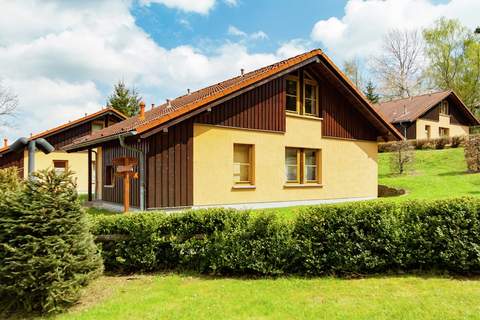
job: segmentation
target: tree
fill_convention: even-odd
[[[13,115],[18,105],[18,98],[10,89],[5,86],[0,82],[0,124],[4,125],[9,123],[3,120],[5,117]]]
[[[398,141],[393,143],[391,147],[390,162],[390,167],[391,171],[396,173],[401,174],[405,173],[410,167],[413,163],[415,158],[415,152],[413,147],[407,140]]]
[[[383,39],[382,52],[372,59],[371,70],[377,81],[380,85],[380,89],[383,96],[387,98],[403,98],[412,96],[420,92],[423,84],[422,79],[423,70],[422,67],[422,52],[423,48],[421,36],[418,31],[410,31],[394,29],[387,33]]]
[[[119,81],[114,87],[114,91],[112,95],[108,99],[108,105],[124,114],[129,117],[139,114],[140,106],[141,97],[139,97],[138,93],[134,88],[130,89],[126,87],[125,83],[123,81]]]
[[[361,75],[360,68],[360,62],[357,58],[353,58],[349,60],[345,60],[343,64],[343,70],[347,77],[354,83],[357,88],[361,90],[363,82],[363,76]]]
[[[367,98],[371,103],[375,104],[379,102],[379,96],[376,92],[375,94],[376,87],[373,85],[372,81],[368,81],[366,86],[365,89],[364,93]]]
[[[449,20],[445,18],[441,18],[435,22],[435,25],[429,29],[425,29],[423,33],[426,45],[424,49],[429,60],[429,65],[426,74],[430,83],[433,88],[444,90],[454,90],[472,111],[479,107],[480,99],[480,40],[470,30],[465,27],[457,20]]]

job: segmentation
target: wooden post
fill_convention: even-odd
[[[92,201],[92,150],[90,149],[88,149],[88,201]]]
[[[126,213],[129,211],[130,203],[130,176],[128,173],[124,175],[123,183],[124,185],[124,213]]]

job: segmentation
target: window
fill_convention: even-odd
[[[429,139],[431,138],[431,126],[429,125],[425,125],[425,134],[428,140]]]
[[[108,165],[106,166],[105,179],[105,186],[112,187],[114,186],[114,176],[115,178],[114,166],[112,165]]]
[[[286,168],[286,179],[287,183],[298,183],[302,184],[309,183],[320,183],[319,159],[320,151],[315,149],[286,148],[285,158]]]
[[[104,122],[98,121],[96,121],[92,123],[92,132],[98,131],[104,128]]]
[[[448,137],[449,135],[449,130],[448,128],[444,128],[440,127],[439,130],[439,136],[442,137]]]
[[[311,115],[315,115],[317,114],[318,96],[318,88],[316,82],[311,80],[305,79],[304,82],[304,114]]]
[[[53,160],[53,164],[55,172],[60,174],[66,171],[68,167],[68,161],[66,160]]]
[[[292,112],[298,112],[298,106],[300,102],[299,99],[299,82],[297,77],[291,76],[286,78],[286,110]]]
[[[440,113],[444,115],[448,115],[449,113],[449,106],[448,101],[444,100],[440,103]]]
[[[253,168],[254,170],[253,161],[253,146],[246,144],[234,144],[233,174],[233,180],[234,184],[238,185],[245,184],[253,185]]]

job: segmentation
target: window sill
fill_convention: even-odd
[[[232,185],[232,190],[252,190],[256,189],[256,186],[254,185],[234,185],[233,187]]]
[[[322,121],[323,119],[323,118],[311,115],[303,115],[296,113],[292,113],[294,112],[287,111],[286,115],[290,117],[294,117],[298,118],[314,120],[318,121]]]
[[[295,183],[286,183],[285,185],[284,183],[284,188],[322,188],[323,186],[323,184],[317,183],[307,183],[303,184]]]

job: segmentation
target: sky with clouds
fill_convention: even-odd
[[[300,0],[101,0],[56,1],[52,0],[0,0],[0,81],[18,94],[19,104],[16,116],[8,120],[10,127],[0,127],[0,135],[12,139],[39,132],[96,111],[104,106],[114,84],[120,79],[137,88],[147,104],[158,103],[185,93],[188,88],[194,90],[238,74],[241,68],[248,71],[314,48],[322,48],[338,64],[351,57],[366,59],[378,50],[382,36],[392,28],[420,28],[431,25],[440,16],[460,19],[467,27],[474,28],[479,24],[480,0]]]

